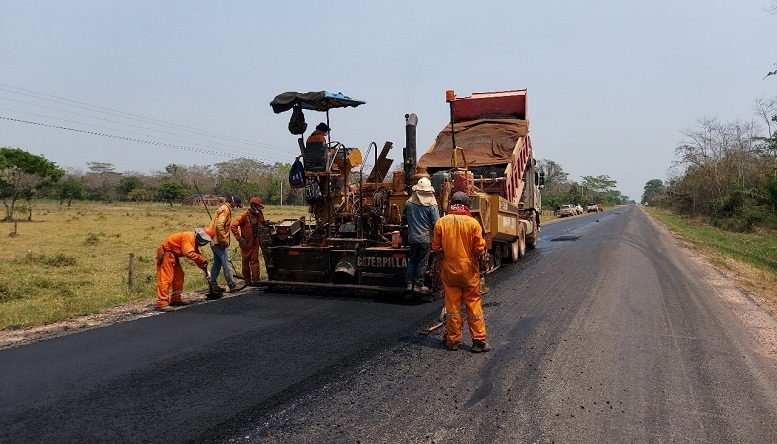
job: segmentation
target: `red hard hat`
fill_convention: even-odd
[[[264,208],[261,198],[257,197],[252,197],[250,200],[249,206],[250,205],[254,204],[257,205],[260,209],[263,208]]]
[[[215,231],[210,227],[203,227],[202,229],[206,234],[212,238],[216,237],[215,236]]]

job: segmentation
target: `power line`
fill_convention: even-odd
[[[217,151],[194,148],[186,146],[154,141],[121,136],[78,129],[53,125],[1,116],[0,119],[22,123],[76,132],[106,137],[128,141],[166,147],[187,151],[218,156],[229,156],[232,154]],[[244,156],[239,157],[247,158],[270,165],[274,163],[267,160]]]
[[[4,91],[37,99],[50,101],[77,108],[89,110],[127,119],[174,129],[180,129],[216,139],[229,140],[234,142],[245,143],[274,150],[281,149],[278,147],[255,141],[234,137],[224,134],[202,130],[196,128],[125,112],[101,106],[93,105],[87,103],[61,97],[21,88],[11,85],[0,83],[0,91]],[[12,88],[20,91],[24,91],[24,93],[8,89],[6,88]]]
[[[184,135],[169,132],[161,130],[134,125],[103,118],[74,112],[32,103],[21,101],[0,96],[0,99],[10,100],[16,102],[32,105],[57,111],[61,111],[80,116],[104,121],[151,131],[183,137],[187,137],[191,139],[228,147],[233,147],[245,152],[250,153],[247,149],[231,145],[199,139]],[[57,117],[43,115],[17,110],[6,108],[0,108],[9,111],[21,113],[29,115],[68,122],[78,124],[108,129],[116,131],[121,131],[133,134],[140,134],[138,133],[122,129],[106,127],[99,125],[82,122],[73,121]],[[165,140],[173,140],[160,136],[153,136]],[[143,135],[150,136],[148,134]]]

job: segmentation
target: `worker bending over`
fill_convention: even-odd
[[[264,206],[260,197],[251,197],[249,204],[249,208],[237,217],[231,224],[231,232],[238,241],[241,250],[242,268],[243,276],[247,285],[254,286],[260,285],[260,276],[259,253],[260,249],[259,236],[259,230],[264,224],[265,219],[262,210]]]
[[[189,258],[209,276],[207,259],[199,252],[199,247],[211,243],[214,233],[210,226],[189,231],[176,233],[168,237],[157,250],[156,260],[157,268],[157,294],[156,309],[164,310],[171,306],[179,306],[189,304],[181,300],[184,284],[184,272],[180,262],[181,257]],[[172,285],[172,294],[168,293]]]
[[[467,320],[472,340],[471,352],[486,352],[492,350],[486,341],[486,329],[482,304],[482,295],[479,288],[479,265],[478,258],[485,252],[485,244],[480,223],[469,214],[470,199],[464,192],[457,192],[452,195],[447,214],[435,224],[431,250],[436,251],[442,250],[443,258],[441,264],[441,280],[445,291],[446,331],[444,337],[445,344],[449,350],[458,350],[462,337],[462,320],[461,307],[463,302],[466,308]]]

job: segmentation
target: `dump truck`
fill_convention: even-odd
[[[516,262],[529,249],[536,247],[541,225],[541,191],[544,181],[544,173],[537,167],[529,134],[529,122],[527,114],[527,89],[477,93],[458,99],[453,91],[448,91],[445,96],[450,108],[450,121],[418,161],[417,170],[430,176],[441,208],[447,208],[450,197],[455,191],[464,191],[472,200],[471,213],[481,224],[489,256],[485,272],[491,272],[504,262]]]

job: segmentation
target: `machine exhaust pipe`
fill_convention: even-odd
[[[416,129],[418,121],[416,114],[412,113],[405,115],[406,121],[406,146],[403,151],[404,163],[404,170],[405,190],[409,193],[413,185],[417,162],[416,157],[417,151],[416,138]]]

